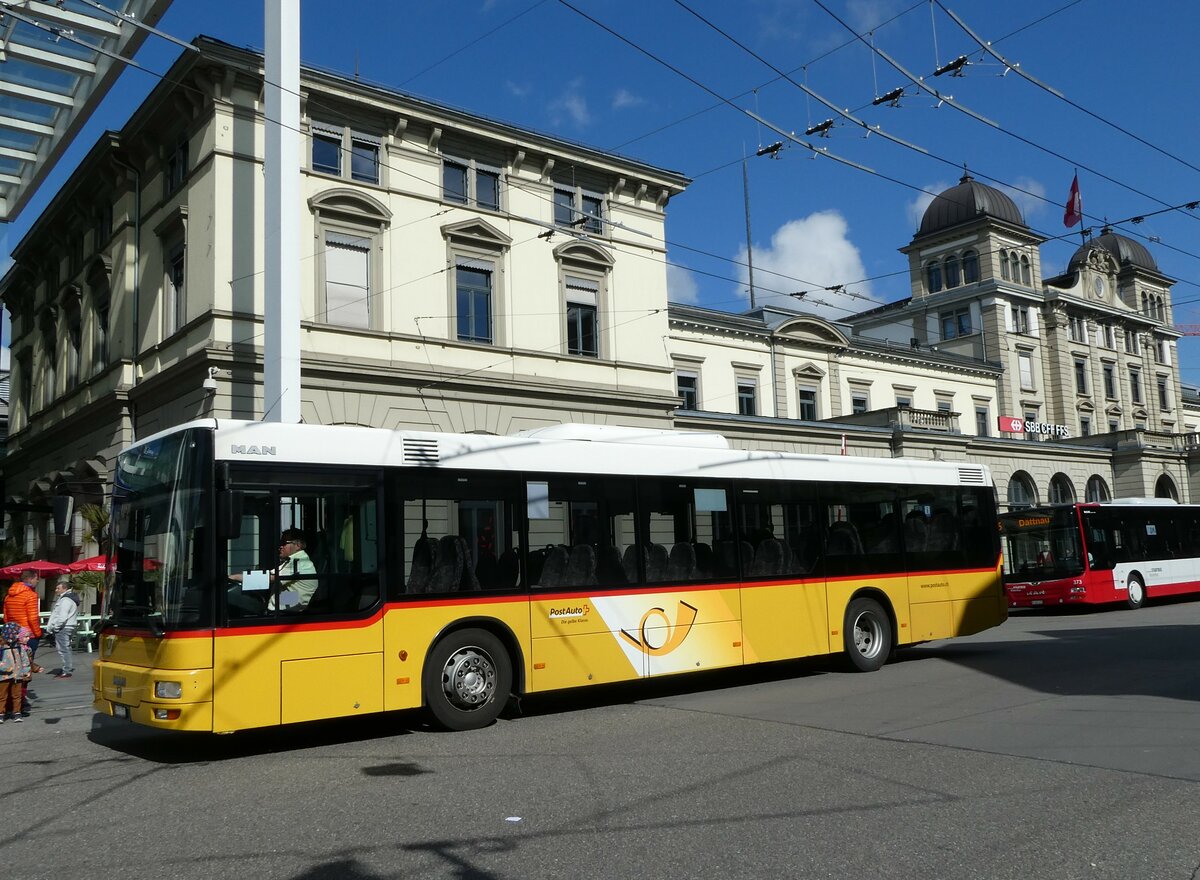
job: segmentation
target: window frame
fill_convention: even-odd
[[[480,210],[499,212],[503,211],[505,169],[501,166],[481,161],[474,157],[466,157],[454,152],[442,152],[442,160],[441,197],[444,202],[470,207]],[[446,186],[446,171],[448,167],[458,168],[462,170],[463,190],[462,199],[448,196]],[[485,202],[480,199],[480,189],[479,181],[481,176],[495,179],[495,204]]]
[[[606,198],[604,194],[577,184],[571,184],[555,181],[553,185],[552,201],[553,205],[552,219],[554,225],[592,234],[605,235],[604,227],[608,220]],[[598,210],[593,214],[589,214],[586,210],[590,201]],[[563,215],[562,211],[569,211],[569,219]],[[566,196],[568,201],[563,201],[562,196]]]
[[[700,375],[698,371],[678,369],[675,371],[677,396],[681,399],[681,404],[676,408],[681,410],[698,411],[700,407]],[[683,379],[690,379],[692,383],[690,391],[681,387]],[[691,405],[689,406],[689,396]]]
[[[380,186],[384,185],[383,172],[385,165],[383,137],[355,127],[348,123],[333,123],[315,119],[308,122],[308,168],[311,172],[336,178],[353,183]],[[365,175],[359,172],[357,159],[362,155],[360,150],[364,147],[374,152],[374,175]],[[317,162],[316,147],[318,141],[336,149],[336,165]]]
[[[735,397],[737,408],[737,414],[745,416],[758,416],[758,391],[759,381],[757,376],[751,376],[743,374],[735,375]],[[748,394],[745,389],[749,389]],[[749,411],[747,411],[747,402]]]

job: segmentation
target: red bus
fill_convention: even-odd
[[[1002,514],[999,519],[1004,542],[1004,582],[1010,608],[1087,604],[1122,603],[1135,610],[1149,598],[1200,592],[1200,505],[1181,505],[1169,499],[1132,499],[1111,502],[1062,505],[1032,508]]]

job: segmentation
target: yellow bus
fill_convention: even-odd
[[[736,450],[721,435],[565,424],[504,437],[207,419],[147,437],[118,456],[113,485],[113,559],[100,630],[93,703],[101,713],[162,729],[219,732],[423,707],[446,729],[473,729],[492,723],[512,696],[840,652],[855,670],[878,670],[899,646],[978,632],[1006,620],[994,491],[987,468],[974,464]]]

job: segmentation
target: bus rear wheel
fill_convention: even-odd
[[[845,614],[843,632],[845,653],[851,664],[856,670],[866,672],[875,671],[882,667],[891,653],[893,645],[891,620],[881,605],[873,599],[861,597],[852,601],[848,606]]]
[[[423,679],[423,685],[428,708],[438,723],[449,730],[458,731],[478,729],[491,724],[498,716],[511,693],[512,679],[512,666],[507,650],[495,635],[480,629],[464,629],[449,634],[435,645],[426,662]]]
[[[1127,590],[1126,603],[1128,608],[1134,610],[1141,608],[1145,602],[1146,594],[1144,583],[1138,576],[1135,575],[1130,577],[1127,586]]]

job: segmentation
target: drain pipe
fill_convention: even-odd
[[[136,386],[138,379],[137,360],[139,355],[140,305],[140,248],[141,226],[141,175],[139,170],[114,153],[112,159],[117,165],[131,172],[134,176],[134,194],[135,198],[134,215],[134,251],[132,315],[131,359],[134,367],[133,382]],[[129,408],[132,435],[135,441],[137,437],[136,404],[130,399]]]

